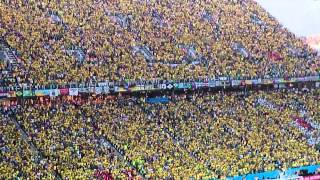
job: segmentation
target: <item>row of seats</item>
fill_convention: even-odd
[[[272,76],[298,76],[319,72],[319,60],[314,52],[282,26],[253,0],[213,1],[188,0],[180,1],[167,0],[161,1],[133,1],[125,0],[117,1],[67,0],[62,0],[58,2],[45,1],[8,0],[0,2],[0,36],[7,41],[17,55],[19,64],[13,68],[12,73],[13,83],[24,83],[42,85],[53,83],[87,82],[108,80],[115,81],[127,80],[178,79],[190,79],[202,76],[231,76],[235,77]],[[9,86],[11,81],[5,81]]]
[[[172,96],[170,102],[166,104],[147,104],[143,99],[129,98],[121,98],[113,100],[105,97],[92,98],[88,101],[76,99],[71,100],[61,99],[53,101],[29,102],[29,106],[21,107],[17,116],[18,121],[25,130],[30,138],[47,158],[49,163],[55,166],[64,179],[87,178],[93,177],[96,170],[106,170],[111,173],[113,177],[126,178],[129,171],[131,176],[144,176],[148,178],[219,178],[278,169],[283,170],[294,167],[320,163],[320,153],[316,149],[316,145],[320,143],[319,98],[319,90],[314,90],[308,94],[297,92],[259,92],[237,93],[195,93],[187,95]]]

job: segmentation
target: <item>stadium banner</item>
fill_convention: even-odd
[[[135,86],[133,86],[129,88],[129,90],[130,92],[134,92],[141,91],[141,89],[139,85]]]
[[[156,89],[157,91],[161,90],[161,88],[159,84],[154,84],[153,86],[155,91]]]
[[[276,80],[275,78],[273,82],[276,84],[283,83],[285,82],[283,78],[276,78]]]
[[[304,80],[309,81],[320,81],[320,80],[319,76],[308,76],[304,78],[306,79]]]
[[[289,78],[288,82],[294,83],[299,81],[298,80],[297,78],[296,78]]]
[[[231,86],[230,85],[230,81],[222,81],[222,84],[224,88],[227,87]]]
[[[216,87],[225,87],[230,86],[230,82],[228,81],[224,81],[226,80],[222,81],[218,80],[217,82],[216,80]]]
[[[115,92],[127,92],[127,90],[123,87],[115,86],[114,89]]]
[[[101,87],[96,87],[95,90],[95,94],[98,95],[103,93],[103,88]]]
[[[216,81],[214,80],[209,80],[208,85],[208,87],[212,87],[210,88],[216,87]]]
[[[144,90],[149,91],[157,90],[154,88],[154,85],[145,85],[144,88]]]
[[[315,81],[319,80],[319,76],[308,76],[303,79],[306,81]]]
[[[232,84],[233,87],[241,85],[241,82],[243,81],[239,80],[232,80],[231,84]]]
[[[66,95],[69,95],[69,89],[68,88],[64,88],[59,90],[60,91],[60,95],[64,95],[62,96]]]
[[[132,92],[143,91],[144,89],[144,85],[135,85],[137,86],[133,86],[128,89]]]
[[[185,83],[185,88],[188,89],[192,89],[192,83]]]
[[[44,90],[35,90],[34,93],[34,95],[38,97],[43,96],[45,96],[43,92],[42,91]]]
[[[214,82],[210,81],[211,82],[204,82],[202,83],[202,87],[208,87],[206,88],[211,87],[215,87],[215,80]]]
[[[114,92],[119,92],[119,87],[118,86],[114,86],[114,88],[113,86]]]
[[[223,86],[221,82],[222,81],[217,80],[215,86],[216,84],[216,88],[217,87]]]
[[[281,171],[279,170],[273,170],[275,171],[271,171],[256,173],[243,175],[241,176],[228,177],[225,179],[230,180],[237,180],[248,179],[252,180],[256,179],[260,180],[265,179],[277,179],[280,175]]]
[[[110,89],[109,86],[103,86],[102,89],[102,93],[105,94],[109,94],[110,93]]]
[[[9,94],[8,92],[0,92],[0,98],[6,98],[10,95]]]
[[[269,79],[262,79],[262,84],[268,85],[269,84],[273,84],[273,81]]]
[[[30,97],[34,96],[33,91],[29,90],[24,90],[23,93],[23,97]]]
[[[252,82],[253,85],[257,85],[261,84],[261,79],[253,79]]]
[[[319,180],[320,178],[320,174],[316,175],[305,176],[302,178],[300,179],[305,180]]]
[[[209,83],[207,82],[205,82],[201,85],[203,85],[203,87],[209,87]]]
[[[191,87],[193,90],[197,89],[196,84],[196,82],[192,82],[194,83],[191,83]],[[199,88],[200,88],[200,87],[199,86]]]
[[[201,82],[195,82],[194,85],[196,89],[204,87],[207,87],[205,86],[206,84],[205,83]]]
[[[69,88],[69,95],[72,96],[78,96],[79,94],[79,89],[77,88]]]
[[[228,77],[219,77],[219,80],[226,81],[228,80]]]
[[[51,90],[47,89],[45,90],[43,90],[43,92],[45,95],[46,96],[50,96],[50,94]]]
[[[8,95],[7,97],[11,98],[16,97],[16,91],[10,91],[9,90]]]
[[[293,80],[289,78],[288,80],[288,78],[284,78],[283,83],[293,83],[295,81],[291,81]]]
[[[90,92],[89,89],[90,88],[84,87],[80,88],[78,88],[78,92],[81,93],[89,93]]]
[[[204,87],[215,87],[215,82],[211,82],[213,81],[209,82],[196,82],[191,84],[191,88],[200,89]],[[190,89],[189,87],[188,89]]]
[[[50,90],[35,90],[35,96],[39,96],[37,97],[44,96],[50,96]]]
[[[231,85],[231,81],[227,80],[229,81],[224,81],[225,86],[230,87]]]
[[[192,83],[183,83],[183,89],[192,89]]]
[[[174,85],[170,83],[169,83],[167,84],[166,85],[166,89],[172,90],[170,89],[174,88]]]
[[[191,89],[192,88],[192,84],[190,83],[174,83],[174,88],[177,89]]]
[[[106,82],[102,82],[98,83],[99,88],[100,87],[103,87],[108,86],[108,83]]]
[[[49,89],[37,90],[31,91],[32,87],[28,86],[24,91],[20,90],[19,87],[15,87],[9,92],[5,90],[9,88],[0,88],[0,98],[21,97],[21,96],[25,97],[38,96],[36,97],[47,96],[52,96],[67,95],[76,96],[82,93],[93,93],[100,94],[114,92],[126,92],[149,91],[161,90],[184,89],[200,89],[204,87],[229,87],[252,85],[252,84],[257,85],[261,84],[264,85],[282,85],[291,83],[302,82],[314,82],[314,86],[318,88],[320,87],[320,75],[312,75],[314,76],[298,77],[294,77],[290,78],[286,77],[282,78],[258,79],[240,80],[234,79],[236,80],[229,81],[227,77],[221,77],[217,79],[202,80],[190,82],[174,83],[158,83],[142,85],[138,85],[130,87],[129,83],[124,86],[114,86],[113,83],[104,82],[96,84],[96,87],[92,85],[87,87],[85,84],[80,84],[80,88]],[[16,91],[12,90],[16,88]]]
[[[123,87],[124,87],[124,90],[125,88],[128,92],[130,87],[126,82]]]
[[[297,82],[305,82],[305,77],[297,77],[296,80],[297,78]]]
[[[145,86],[143,85],[136,85],[141,89],[139,90],[144,91],[145,90]]]
[[[245,80],[245,85],[252,85],[253,84],[253,80]]]
[[[158,84],[158,88],[163,90],[167,89],[167,85],[165,84]]]
[[[23,95],[22,91],[17,91],[16,94],[17,97],[21,97]]]
[[[175,90],[176,89],[182,89],[183,85],[179,85],[184,83],[175,83],[173,85]]]
[[[60,95],[60,93],[59,89],[51,89],[50,92],[50,97],[55,97]]]
[[[92,86],[88,88],[89,92],[90,93],[94,94],[95,92],[95,88],[97,88]]]

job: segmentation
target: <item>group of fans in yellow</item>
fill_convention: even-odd
[[[319,90],[314,90],[308,94],[297,92],[266,92],[260,91],[243,94],[239,92],[218,93],[198,93],[186,95],[175,95],[170,97],[170,102],[166,104],[148,104],[141,98],[127,98],[107,99],[103,97],[92,98],[91,101],[62,98],[39,103],[29,100],[29,106],[19,107],[14,109],[18,123],[25,129],[28,141],[33,141],[46,158],[36,164],[38,156],[32,155],[9,119],[6,112],[1,118],[1,144],[3,148],[1,166],[1,176],[9,178],[17,177],[44,178],[53,178],[51,172],[58,171],[65,179],[89,179],[95,175],[97,171],[102,170],[114,178],[125,179],[129,177],[138,178],[143,176],[150,179],[159,178],[172,178],[176,179],[193,177],[197,179],[222,178],[228,176],[279,169],[285,170],[291,167],[296,167],[319,163],[320,159],[320,153],[314,147],[316,142],[320,142],[320,132],[314,124],[320,124]],[[308,129],[310,135],[306,139],[305,132],[300,130],[312,122],[313,126]]]
[[[156,1],[122,0],[116,1],[70,0],[66,1],[6,0],[0,3],[1,17],[0,36],[5,37],[8,43],[20,53],[21,63],[12,73],[18,83],[35,83],[39,85],[45,85],[51,83],[68,83],[73,82],[135,80],[170,79],[190,79],[208,76],[231,76],[235,77],[278,76],[304,75],[319,72],[319,62],[302,42],[284,28],[255,2],[251,0],[233,0],[227,1],[205,0],[188,0],[178,1],[168,0]],[[75,52],[71,56],[66,52]]]
[[[320,152],[314,147],[320,143],[320,90],[312,89],[305,93],[300,91],[286,90],[235,92],[199,92],[168,96],[170,101],[165,104],[150,104],[140,97],[119,97],[101,96],[85,98],[57,97],[53,99],[26,99],[24,105],[0,106],[0,179],[55,179],[58,175],[63,179],[189,179],[213,179],[278,169],[283,170],[290,168],[320,163]],[[17,63],[13,66],[6,61],[0,61],[0,71],[7,71],[5,75],[1,74],[0,86],[39,85],[98,82],[103,81],[139,81],[161,79],[172,80],[195,79],[202,77],[225,76],[236,77],[281,77],[302,76],[320,73],[320,61],[316,53],[290,32],[253,0],[61,0],[57,1],[45,0],[1,0],[0,5],[0,39],[6,41],[17,57]],[[11,80],[5,80],[9,72]]]

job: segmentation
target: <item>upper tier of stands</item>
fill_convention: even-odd
[[[200,77],[211,76],[253,77],[258,76],[298,76],[319,72],[319,59],[312,51],[291,33],[282,26],[253,0],[236,0],[228,1],[206,0],[186,0],[182,1],[166,0],[157,1],[139,0],[100,1],[86,0],[37,1],[15,0],[5,0],[0,2],[0,36],[11,48],[0,49],[0,56],[1,84],[5,85],[26,83],[31,84],[43,85],[54,83],[60,84],[73,82],[112,81],[120,81],[126,79],[136,80],[167,79],[191,79]]]

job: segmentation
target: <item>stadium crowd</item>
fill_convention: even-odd
[[[48,169],[52,168],[49,163],[42,159],[36,154],[32,151],[26,142],[22,137],[14,123],[10,120],[9,115],[9,111],[5,110],[1,107],[0,122],[0,175],[0,179],[14,179],[18,177],[25,179],[54,179],[54,177]]]
[[[320,146],[320,119],[319,90],[312,90],[307,93],[289,91],[216,93],[202,92],[169,96],[170,102],[166,104],[148,104],[144,98],[103,96],[89,97],[64,97],[28,99],[22,104],[11,107],[0,105],[0,179],[20,178],[25,179],[53,179],[57,174],[64,179],[138,179],[142,178],[183,179],[192,177],[197,179],[220,178],[237,175],[320,163],[320,152],[315,148]],[[320,72],[320,62],[315,53],[293,34],[283,27],[253,0],[230,0],[226,1],[206,0],[162,0],[158,1],[144,0],[120,0],[116,1],[86,0],[61,0],[57,1],[43,0],[1,0],[0,8],[0,87],[25,84],[34,85],[65,84],[70,83],[131,80],[135,81],[161,79],[196,79],[200,77],[225,76],[238,77],[285,76],[301,76]],[[7,61],[5,41],[10,46],[16,62]],[[30,141],[43,154],[41,158],[30,145]],[[23,137],[22,130],[28,137]],[[20,126],[15,125],[14,118]]]
[[[302,165],[319,162],[318,153],[307,144],[306,140],[293,124],[295,123],[292,117],[294,115],[300,117],[304,115],[299,114],[302,107],[295,109],[287,106],[301,98],[303,103],[308,104],[308,113],[313,114],[318,112],[319,105],[317,101],[319,95],[319,91],[312,95],[297,95],[293,93],[287,95],[283,93],[266,93],[258,92],[248,96],[231,94],[219,94],[215,95],[203,94],[196,94],[188,97],[179,97],[177,101],[173,101],[167,105],[148,105],[157,122],[164,128],[168,129],[168,132],[191,152],[205,162],[211,169],[215,169],[220,174],[246,174],[253,171],[270,171],[276,169],[285,169]],[[319,128],[313,132],[315,136],[319,137]],[[317,143],[320,142],[318,137]],[[286,152],[285,156],[282,152]]]
[[[25,130],[28,136],[48,159],[53,164],[58,168],[63,179],[90,179],[99,172],[103,172],[109,174],[116,174],[117,178],[124,179],[128,177],[132,177],[136,174],[123,157],[108,143],[103,135],[98,133],[100,125],[93,119],[91,118],[94,106],[84,106],[78,109],[76,105],[64,103],[58,104],[30,107],[23,110],[17,118],[20,123]]]
[[[299,76],[319,72],[319,62],[314,53],[297,38],[283,27],[253,0],[211,1],[188,0],[182,1],[165,0],[161,1],[131,1],[127,0],[115,1],[84,0],[78,1],[74,0],[48,1],[5,0],[0,2],[0,36],[7,41],[17,55],[19,62],[11,73],[15,83],[23,83],[41,85],[53,83],[63,84],[77,82],[136,80],[169,79],[191,79],[201,77],[221,76],[244,77],[267,76]]]
[[[320,163],[320,152],[316,150],[316,143],[320,144],[319,133],[319,90],[314,90],[307,95],[299,92],[261,92],[235,93],[196,93],[171,96],[168,104],[146,104],[143,99],[121,97],[115,99],[104,97],[90,98],[90,102],[77,98],[61,98],[43,101],[28,100],[26,106],[18,108],[17,119],[31,140],[47,158],[49,163],[56,167],[63,178],[68,179],[93,177],[97,170],[108,172],[114,178],[138,177],[155,178],[186,178],[193,177],[197,179],[204,178],[222,178],[228,176],[280,169],[284,170],[293,167]],[[298,117],[311,124],[313,128],[303,127],[292,117]],[[316,135],[319,139],[311,139],[314,143],[310,141],[310,134]],[[10,175],[11,171],[7,170],[5,175]],[[109,144],[115,147],[111,149]]]

